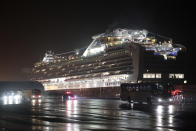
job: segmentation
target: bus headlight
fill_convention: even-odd
[[[172,100],[172,98],[170,98],[169,101],[170,103]]]
[[[20,95],[15,95],[14,98],[16,100],[20,99]]]
[[[158,102],[162,102],[162,99],[160,98],[159,97]]]
[[[33,103],[37,102],[33,99],[32,102]]]
[[[41,99],[39,99],[38,102],[41,103]]]
[[[3,96],[3,100],[6,101],[8,97],[7,96]]]

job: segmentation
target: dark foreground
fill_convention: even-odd
[[[196,105],[192,104],[180,105],[167,105],[151,106],[151,107],[144,105],[143,106],[135,105],[132,108],[118,100],[91,99],[65,100],[58,98],[47,98],[39,103],[38,101],[33,103],[29,103],[18,105],[0,105],[0,129],[5,131],[10,130],[43,130],[48,131],[52,130],[75,131],[92,130],[99,131],[101,130],[106,131],[117,131],[122,130],[124,131],[135,130],[184,130],[196,126]]]

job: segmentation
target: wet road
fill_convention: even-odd
[[[138,130],[184,130],[187,128],[195,126],[194,124],[196,108],[193,104],[179,105],[169,105],[165,106],[161,105],[157,106],[151,106],[142,105],[144,106],[134,105],[132,108],[118,100],[91,99],[86,99],[70,100],[64,101],[59,98],[55,98],[51,99],[45,99],[40,102],[36,101],[30,103],[15,105],[0,105],[0,129],[5,131],[8,130],[43,130],[48,131],[53,130],[74,131],[93,130],[98,131],[102,130],[107,131],[116,131],[123,130],[121,131]]]

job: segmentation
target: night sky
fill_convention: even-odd
[[[182,44],[187,47],[187,63],[189,79],[193,82],[195,80],[194,75],[196,72],[195,68],[196,64],[194,64],[195,59],[194,55],[195,39],[194,29],[195,25],[193,25],[194,10],[193,3],[187,2],[181,2],[177,0],[172,1],[168,0],[150,2],[150,1],[143,2],[130,0],[129,4],[124,1],[115,1],[107,3],[103,1],[77,2],[70,3],[66,2],[62,3],[54,1],[50,2],[28,3],[30,2],[16,3],[8,3],[1,2],[0,5],[0,62],[0,81],[11,80],[13,81],[18,80],[27,80],[26,76],[35,62],[40,61],[44,55],[45,51],[50,50],[54,51],[56,53],[60,53],[87,46],[90,44],[92,35],[98,34],[106,31],[106,30],[117,26],[128,27],[136,29],[146,29],[154,33],[173,38],[174,42]]]

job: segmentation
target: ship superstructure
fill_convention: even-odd
[[[140,30],[122,29],[118,28],[108,32],[93,36],[93,40],[87,48],[79,49],[64,53],[60,54],[55,54],[50,51],[48,51],[42,61],[35,64],[33,68],[33,80],[37,80],[41,82],[44,86],[46,90],[60,90],[90,88],[118,87],[120,87],[120,83],[136,83],[147,80],[152,80],[151,77],[158,81],[164,76],[160,71],[155,72],[151,72],[144,64],[146,64],[145,60],[142,59],[144,53],[140,52],[146,52],[152,55],[152,59],[157,56],[163,61],[175,61],[177,54],[178,56],[179,51],[183,50],[184,46],[175,46],[171,39],[164,39],[160,37],[155,36],[145,30]],[[184,74],[178,73],[180,78],[184,79]],[[172,72],[167,72],[168,74]],[[168,79],[170,79],[168,75]]]

